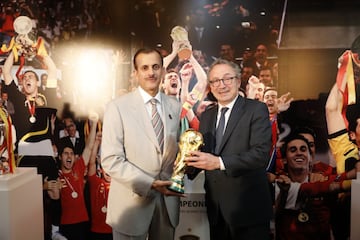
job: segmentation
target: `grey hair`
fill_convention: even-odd
[[[219,58],[213,62],[210,67],[208,73],[208,77],[209,79],[209,74],[213,69],[215,66],[220,65],[227,65],[231,67],[235,72],[237,78],[239,78],[241,74],[241,71],[239,65],[235,63],[224,59]]]

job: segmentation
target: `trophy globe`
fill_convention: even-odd
[[[33,26],[32,20],[29,17],[25,16],[20,16],[16,18],[13,24],[15,32],[19,34],[20,35],[27,35],[32,30]]]

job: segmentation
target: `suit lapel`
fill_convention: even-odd
[[[206,115],[206,117],[202,118],[201,119],[200,125],[201,131],[204,135],[204,140],[207,144],[206,143],[203,147],[205,151],[214,152],[215,148],[215,141],[216,123],[217,119],[218,105],[217,105],[212,108],[207,110]]]
[[[142,97],[138,90],[137,90],[133,92],[132,99],[129,104],[131,104],[131,110],[135,120],[136,120],[138,124],[153,143],[156,147],[158,151],[160,151],[160,147],[151,123],[151,120],[148,113],[146,108]]]
[[[234,129],[238,123],[243,114],[243,106],[245,102],[243,98],[242,97],[238,97],[233,107],[228,120],[222,141],[220,146],[219,151],[220,152],[231,135]]]
[[[168,99],[165,95],[166,94],[161,93],[162,105],[163,116],[164,132],[164,149],[167,149],[168,139],[171,129],[173,129],[172,123],[173,124],[174,124],[174,120],[176,115],[177,114],[173,112],[173,107]],[[177,121],[175,124],[179,124]]]

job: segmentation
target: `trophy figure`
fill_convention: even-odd
[[[184,28],[180,26],[176,26],[172,29],[171,34],[170,34],[173,40],[173,41],[177,41],[181,42],[179,47],[178,54],[179,59],[185,60],[189,59],[192,53],[191,46],[189,45],[188,34],[187,30]]]
[[[30,61],[37,55],[36,38],[36,34],[34,28],[33,30],[33,25],[32,21],[29,17],[25,16],[20,16],[15,19],[15,20],[13,24],[15,32],[18,34],[15,38],[16,45],[19,46],[19,55],[23,55],[24,56]]]
[[[180,193],[184,193],[184,179],[186,167],[186,162],[185,164],[184,158],[188,156],[189,151],[194,151],[198,150],[203,144],[203,138],[201,133],[192,129],[189,129],[182,133],[180,137],[179,147],[179,151],[175,162],[174,171],[170,180],[172,183],[168,188],[169,190]]]

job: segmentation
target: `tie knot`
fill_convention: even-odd
[[[224,115],[226,113],[229,108],[228,107],[224,107],[222,108],[221,109],[221,114]]]
[[[157,103],[157,99],[156,98],[152,98],[151,97],[150,102],[152,105],[156,105]]]

